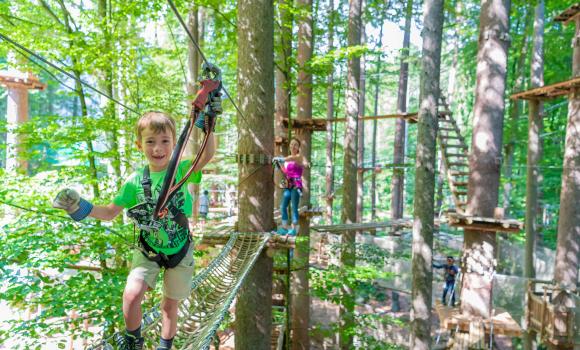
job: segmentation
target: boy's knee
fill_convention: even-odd
[[[169,315],[176,315],[178,310],[179,302],[179,301],[174,299],[168,298],[164,298],[162,303],[161,304],[161,309],[162,313]]]
[[[127,283],[124,290],[123,297],[124,302],[130,304],[136,303],[140,303],[143,298],[144,294],[148,287],[145,281],[141,281],[132,280]]]

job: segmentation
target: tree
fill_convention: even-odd
[[[438,111],[441,50],[443,19],[443,0],[427,0],[424,4],[424,18],[420,102],[418,121],[417,151],[415,185],[413,237],[412,250],[412,300],[410,349],[431,349],[431,343],[432,256],[434,223],[434,207],[436,148],[436,139],[438,123]]]
[[[493,217],[494,209],[498,203],[498,195],[503,124],[503,118],[505,107],[504,99],[506,76],[510,4],[510,0],[486,0],[481,2],[477,63],[477,75],[472,143],[470,159],[468,187],[468,214],[483,217]],[[463,263],[465,267],[463,277],[461,311],[468,315],[487,318],[491,315],[492,284],[495,267],[494,261],[495,257],[496,241],[495,233],[466,229],[463,250]]]
[[[331,61],[331,67],[327,79],[328,86],[327,89],[327,106],[326,112],[327,118],[326,129],[326,171],[325,175],[326,181],[326,216],[328,224],[332,224],[334,191],[334,176],[333,153],[333,122],[332,122],[334,115],[334,68]],[[334,2],[333,0],[329,0],[329,17],[328,40],[328,44],[329,54],[332,54],[332,50],[334,49],[334,39],[335,23]]]
[[[391,213],[391,219],[397,219],[402,218],[404,206],[404,169],[402,166],[404,162],[405,152],[406,124],[405,120],[401,118],[397,118],[395,122],[395,134],[393,160],[394,165],[392,182]],[[410,41],[411,26],[413,5],[413,0],[408,0],[406,8],[404,37],[401,52],[397,101],[397,113],[403,113],[407,112],[407,91],[409,66],[408,64]]]
[[[531,279],[535,277],[535,269],[534,264],[537,233],[537,221],[539,163],[541,159],[541,150],[542,148],[540,134],[542,130],[542,116],[543,104],[538,100],[531,100],[529,105],[528,124],[527,178],[526,187],[526,213],[525,226],[526,238],[524,272],[524,277]],[[533,45],[531,65],[531,82],[532,88],[544,85],[543,73],[544,67],[543,57],[544,15],[544,0],[539,0],[536,6],[535,11]],[[532,350],[532,337],[528,332],[524,332],[524,345],[527,350]]]
[[[357,126],[359,113],[360,73],[360,58],[356,56],[350,56],[348,62],[346,97],[346,127],[344,141],[344,160],[343,189],[341,222],[349,224],[356,222],[356,200],[357,196],[356,189],[357,167]],[[352,47],[360,44],[362,23],[361,15],[362,7],[362,0],[349,0],[348,46]],[[352,346],[352,336],[346,331],[354,325],[354,304],[343,299],[340,308],[340,323],[341,329],[339,343],[340,349],[347,350]],[[355,252],[355,231],[347,231],[342,235],[341,262],[343,268],[354,268],[356,261]],[[352,294],[352,290],[344,284],[342,293],[348,295]]]
[[[269,155],[273,154],[274,131],[273,126],[274,104],[274,53],[273,5],[271,1],[255,0],[243,0],[238,3],[238,85],[240,108],[243,114],[238,114],[238,129],[239,135],[238,154],[256,154]],[[237,300],[236,311],[236,328],[235,347],[241,349],[270,349],[270,339],[272,319],[272,259],[263,251],[245,280]],[[249,164],[238,164],[239,174],[239,202],[238,231],[243,232],[269,232],[273,230],[273,198],[272,167],[267,164]]]
[[[299,220],[298,237],[293,262],[290,287],[291,295],[291,318],[292,349],[308,349],[310,345],[309,331],[310,311],[309,283],[308,274],[310,243],[310,219],[306,216],[301,216]],[[312,14],[312,0],[297,0],[296,5],[299,14],[297,18],[298,34],[297,59],[298,73],[296,87],[297,85],[297,120],[312,120],[312,75],[309,70],[309,65],[313,52],[314,32]],[[295,135],[301,144],[301,154],[306,158],[307,162],[311,162],[312,130],[307,128],[300,128],[295,130]],[[311,171],[310,167],[305,167],[302,175],[303,185],[301,204],[310,207],[311,180],[310,175]]]

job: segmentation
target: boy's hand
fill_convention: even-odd
[[[222,104],[221,93],[218,92],[212,97],[209,103],[210,107],[208,113],[202,112],[200,113],[198,118],[195,123],[195,126],[201,129],[207,133],[205,125],[205,119],[208,118],[209,124],[215,128],[215,121],[211,119],[218,117],[216,116],[223,113]]]
[[[87,217],[90,213],[93,207],[93,205],[89,202],[80,197],[80,196],[74,189],[67,188],[60,191],[55,198],[52,204],[52,207],[65,210],[75,221],[80,221]]]

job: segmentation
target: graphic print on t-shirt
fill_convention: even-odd
[[[151,247],[159,249],[159,248],[168,249],[181,247],[186,239],[189,233],[187,229],[181,226],[173,219],[173,215],[169,209],[167,214],[163,219],[158,219],[161,226],[159,230],[141,232],[145,240]],[[184,194],[180,188],[175,194],[166,207],[170,207],[172,206],[181,212],[185,201]],[[151,193],[156,202],[162,187],[162,183],[158,183]],[[144,203],[145,199],[144,192],[139,191],[137,195],[139,201]]]

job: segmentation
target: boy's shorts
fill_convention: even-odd
[[[186,254],[179,264],[174,268],[165,269],[163,279],[163,295],[168,298],[176,300],[181,300],[186,299],[190,295],[194,269],[194,259],[193,255],[194,245],[192,241]],[[157,277],[160,273],[161,269],[157,263],[146,258],[141,251],[134,249],[133,258],[131,266],[131,271],[126,281],[133,279],[145,281],[151,289],[155,288]]]

